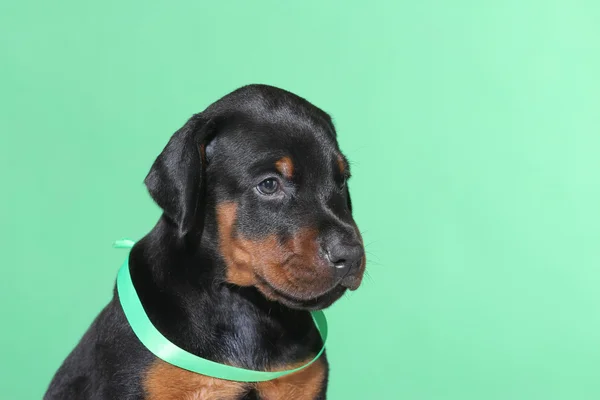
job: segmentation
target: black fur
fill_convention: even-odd
[[[352,219],[350,199],[346,184],[347,171],[339,172],[338,149],[335,130],[329,116],[303,99],[283,90],[263,85],[250,85],[233,92],[193,117],[174,134],[151,168],[145,182],[152,197],[164,212],[155,227],[133,247],[130,257],[131,276],[146,312],[156,328],[177,345],[197,355],[213,360],[259,370],[306,360],[317,352],[323,344],[307,310],[325,308],[340,297],[348,286],[337,280],[330,291],[306,298],[303,293],[283,293],[293,305],[267,299],[255,286],[242,287],[226,282],[225,272],[227,267],[220,251],[216,205],[233,200],[238,204],[236,233],[249,238],[261,238],[273,233],[283,240],[295,234],[299,228],[309,226],[318,229],[320,241],[326,242],[333,237],[356,242],[359,235]],[[125,319],[115,290],[113,299],[99,315],[55,375],[44,398],[48,400],[89,399],[144,399],[143,381],[145,372],[156,359],[138,341]],[[256,185],[273,174],[273,163],[285,155],[294,159],[294,182],[281,181],[287,194],[279,199],[261,197],[255,190]],[[243,399],[258,399],[256,392],[249,391]],[[324,399],[327,385],[325,380],[320,398]]]

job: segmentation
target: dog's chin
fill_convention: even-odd
[[[312,311],[321,310],[329,307],[341,297],[342,297],[347,289],[339,285],[330,291],[322,295],[309,300],[300,300],[288,297],[280,297],[277,301],[290,308],[301,310]]]
[[[340,285],[336,286],[324,293],[314,297],[301,299],[275,287],[265,280],[262,283],[258,289],[269,299],[292,309],[311,311],[321,310],[330,306],[336,301],[343,296],[347,288]]]

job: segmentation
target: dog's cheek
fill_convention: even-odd
[[[290,252],[296,255],[290,267],[290,273],[293,279],[299,283],[304,282],[310,282],[318,286],[323,283],[327,283],[330,279],[329,272],[321,263],[319,259],[319,248],[317,239],[318,235],[318,230],[314,228],[305,228],[300,230],[295,234],[291,238],[287,244],[290,248]]]
[[[236,218],[237,206],[236,202],[225,202],[217,205],[216,209],[219,239],[219,248],[226,265],[226,280],[240,286],[249,286],[253,284],[255,279],[251,266],[252,261],[249,254],[243,251],[236,244],[233,235],[233,229]]]
[[[320,259],[318,241],[318,230],[314,228],[304,228],[297,231],[280,245],[280,253],[284,256],[279,258],[278,263],[271,263],[265,262],[261,264],[267,267],[260,270],[261,275],[278,289],[296,297],[307,298],[319,295],[330,288],[333,281],[333,271]]]
[[[278,290],[302,297],[309,297],[313,294],[319,294],[328,289],[332,281],[332,271],[319,259],[318,236],[318,230],[314,228],[304,228],[297,231],[285,240],[281,240],[277,235],[273,234],[260,239],[254,240],[241,237],[234,232],[237,215],[237,204],[233,202],[228,202],[217,205],[217,219],[219,232],[220,250],[226,265],[226,281],[239,286],[255,286],[267,297],[272,300],[276,300],[277,295],[263,282],[257,281],[257,276]]]
[[[241,286],[252,286],[257,284],[256,274],[261,272],[254,269],[258,268],[270,271],[278,271],[274,278],[279,281],[284,281],[285,277],[281,270],[277,268],[282,263],[285,256],[285,249],[280,246],[277,238],[274,234],[259,240],[250,240],[234,235],[234,227],[237,211],[237,204],[233,202],[228,202],[217,205],[217,217],[220,246],[220,250],[226,265],[226,281]]]
[[[252,275],[252,284],[257,285],[256,276],[258,275],[266,279],[277,286],[284,286],[288,284],[288,278],[283,265],[288,257],[289,253],[285,247],[280,245],[278,239],[275,235],[271,235],[261,240],[253,240],[238,238],[234,238],[232,246],[232,252],[233,256],[231,262],[228,267],[228,280],[233,283],[240,284],[240,277],[245,276]],[[249,283],[249,279],[245,281]]]

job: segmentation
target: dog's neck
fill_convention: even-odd
[[[240,287],[227,284],[224,279],[225,266],[216,249],[216,243],[209,231],[202,238],[198,235],[186,241],[179,239],[168,221],[162,218],[152,231],[135,245],[130,255],[130,268],[133,282],[149,318],[160,332],[178,346],[197,355],[216,361],[253,369],[265,370],[308,359],[320,349],[321,341],[308,312],[290,309],[278,303],[269,301],[253,287]],[[194,246],[190,241],[202,244]]]

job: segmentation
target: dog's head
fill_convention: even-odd
[[[255,287],[267,298],[296,309],[317,309],[329,306],[348,289],[355,290],[361,282],[366,262],[362,239],[351,213],[351,202],[347,184],[350,173],[348,163],[338,146],[334,127],[328,115],[302,98],[280,89],[263,85],[250,85],[237,90],[214,103],[203,112],[192,117],[171,139],[152,167],[145,181],[151,195],[164,211],[163,217],[173,228],[179,238],[194,246],[209,241],[214,244],[213,251],[223,267],[222,278],[233,285]]]

